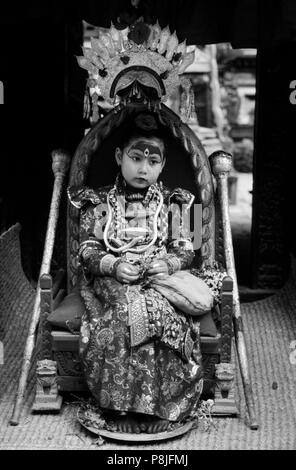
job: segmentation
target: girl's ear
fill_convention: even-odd
[[[122,152],[120,148],[118,146],[115,151],[115,158],[118,165],[119,166],[121,166],[122,156]]]

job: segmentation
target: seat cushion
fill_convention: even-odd
[[[72,292],[66,296],[56,309],[48,316],[48,320],[51,325],[54,329],[59,329],[66,330],[71,332],[75,332],[79,331],[81,323],[81,318],[85,308],[83,301],[78,290]]]
[[[79,331],[81,323],[81,319],[85,308],[83,301],[78,290],[67,295],[60,304],[48,317],[49,322],[54,329],[60,329],[75,332]],[[199,317],[200,323],[200,335],[214,337],[218,334],[216,326],[212,317],[212,313],[209,312]]]

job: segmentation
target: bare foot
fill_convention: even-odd
[[[167,430],[170,423],[168,420],[157,418],[158,417],[153,417],[153,419],[148,423],[146,432],[149,433],[156,433],[163,432]]]
[[[105,414],[105,418],[110,425],[115,428],[117,432],[132,433],[137,433],[146,432],[147,425],[143,422],[139,418],[136,413],[116,412],[109,412]]]
[[[140,425],[139,421],[131,415],[128,414],[123,416],[119,416],[116,421],[117,429],[117,431],[121,432],[130,433],[134,433],[139,434],[137,433],[143,432]]]
[[[157,433],[166,431],[170,423],[169,421],[152,416],[148,415],[129,412],[130,413],[120,412],[107,412],[104,417],[107,421],[115,430],[119,432],[130,433],[153,433]]]

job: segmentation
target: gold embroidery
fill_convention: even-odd
[[[131,347],[136,346],[144,342],[148,337],[148,317],[145,298],[143,294],[141,294],[137,286],[129,286],[126,294],[128,302],[128,324],[130,327],[130,335]]]

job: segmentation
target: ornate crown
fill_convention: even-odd
[[[186,40],[180,44],[175,32],[171,34],[168,26],[162,30],[157,21],[156,25],[148,25],[140,20],[125,30],[117,30],[112,23],[111,28],[100,33],[98,38],[91,38],[91,48],[83,48],[83,56],[77,57],[78,64],[89,72],[88,87],[99,89],[102,96],[109,104],[124,103],[137,99],[158,102],[165,101],[181,83],[181,75],[194,60],[194,51],[187,53],[186,46]]]

